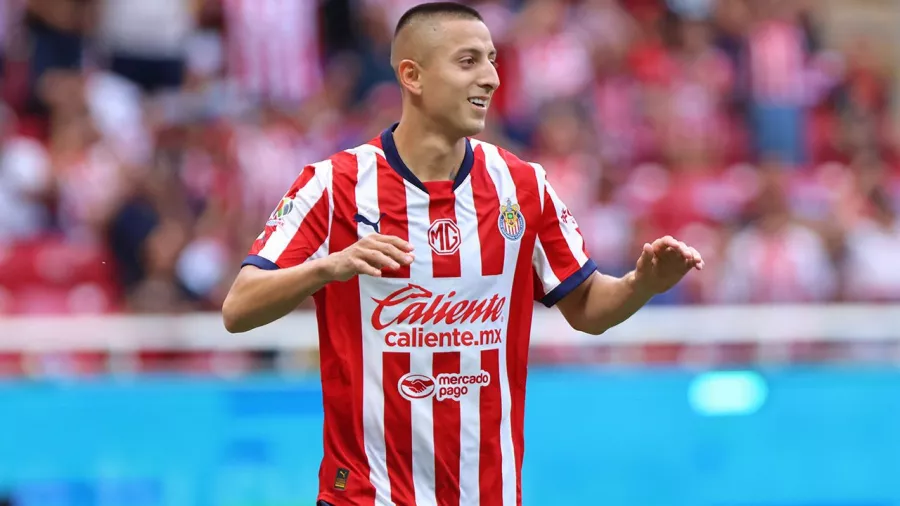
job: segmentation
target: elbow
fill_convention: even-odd
[[[222,316],[224,327],[229,333],[234,334],[245,332],[251,329],[247,324],[246,319],[242,317],[232,298],[229,295],[223,303],[222,312]]]
[[[244,332],[247,329],[243,329],[241,322],[232,315],[228,314],[223,311],[223,321],[225,329],[230,333],[233,334]]]
[[[611,327],[604,322],[576,321],[578,322],[573,322],[572,326],[576,331],[595,336],[598,336],[606,332]]]
[[[578,329],[579,331],[593,336],[597,336],[601,335],[607,331],[610,327],[603,325],[595,325],[593,326],[586,326],[582,328]]]

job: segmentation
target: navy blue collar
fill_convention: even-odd
[[[382,148],[385,154],[385,157],[389,165],[402,177],[426,193],[428,192],[425,186],[414,174],[403,161],[398,152],[396,146],[393,136],[393,132],[400,123],[396,123],[389,128],[383,131],[381,135]],[[474,164],[474,153],[470,141],[466,138],[466,148],[464,157],[453,184],[454,190],[462,184],[468,176],[471,171]]]

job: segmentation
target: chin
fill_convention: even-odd
[[[481,133],[485,130],[485,122],[482,120],[475,121],[467,121],[463,123],[460,127],[461,136],[466,137],[471,137],[477,135]]]

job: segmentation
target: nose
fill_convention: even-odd
[[[485,71],[482,75],[479,84],[486,92],[490,93],[496,90],[500,84],[499,75],[496,68],[493,64],[488,64]]]

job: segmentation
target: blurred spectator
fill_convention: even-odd
[[[356,101],[363,100],[372,89],[384,83],[391,83],[395,82],[394,72],[390,62],[391,44],[393,33],[389,24],[385,22],[385,7],[378,4],[372,4],[362,11],[360,22],[361,39],[360,46],[356,52],[359,69],[354,97]]]
[[[510,42],[514,47],[513,54],[507,57],[513,73],[510,79],[501,85],[507,87],[507,113],[520,135],[526,134],[528,128],[534,125],[534,119],[539,113],[541,106],[553,100],[573,98],[583,91],[591,79],[590,66],[590,55],[586,41],[582,40],[570,21],[568,7],[565,3],[548,0],[535,0],[527,3],[510,34]]]
[[[322,51],[319,46],[318,1],[246,0],[214,0],[220,2],[224,13],[228,76],[241,92],[257,100],[276,101],[295,105],[312,96],[321,86]]]
[[[766,156],[777,156],[794,167],[806,160],[803,132],[806,116],[805,75],[809,54],[809,49],[803,28],[798,21],[799,13],[795,0],[762,0],[752,3],[756,19],[748,34],[746,71],[749,75],[749,95],[751,120],[755,151]]]
[[[187,42],[195,27],[195,8],[198,4],[197,0],[102,0],[101,13],[98,30],[99,42],[107,54],[110,69],[136,83],[146,92],[179,87],[184,79]]]
[[[717,297],[721,302],[746,303],[823,302],[831,299],[837,287],[837,280],[823,240],[812,230],[798,223],[792,215],[786,195],[784,179],[778,166],[771,168],[754,204],[755,219],[751,225],[735,234],[726,251],[718,272],[720,287]]]
[[[48,228],[51,222],[46,200],[49,195],[53,181],[51,173],[50,161],[46,150],[42,144],[34,139],[16,134],[15,118],[8,108],[3,107],[0,111],[0,125],[2,129],[0,145],[0,242],[8,243],[13,241],[33,238]]]
[[[847,298],[854,300],[876,302],[896,300],[900,299],[900,269],[884,267],[892,265],[896,257],[895,253],[900,247],[900,222],[897,218],[897,212],[883,190],[875,187],[869,194],[866,217],[849,232],[847,239],[847,257],[844,273],[845,277],[844,284]]]
[[[29,81],[32,90],[36,89],[41,78],[50,70],[59,69],[76,70],[82,67],[85,41],[95,27],[97,14],[97,0],[26,0],[24,23],[27,28],[31,47]],[[42,104],[33,94],[31,105],[34,110],[42,110]]]

